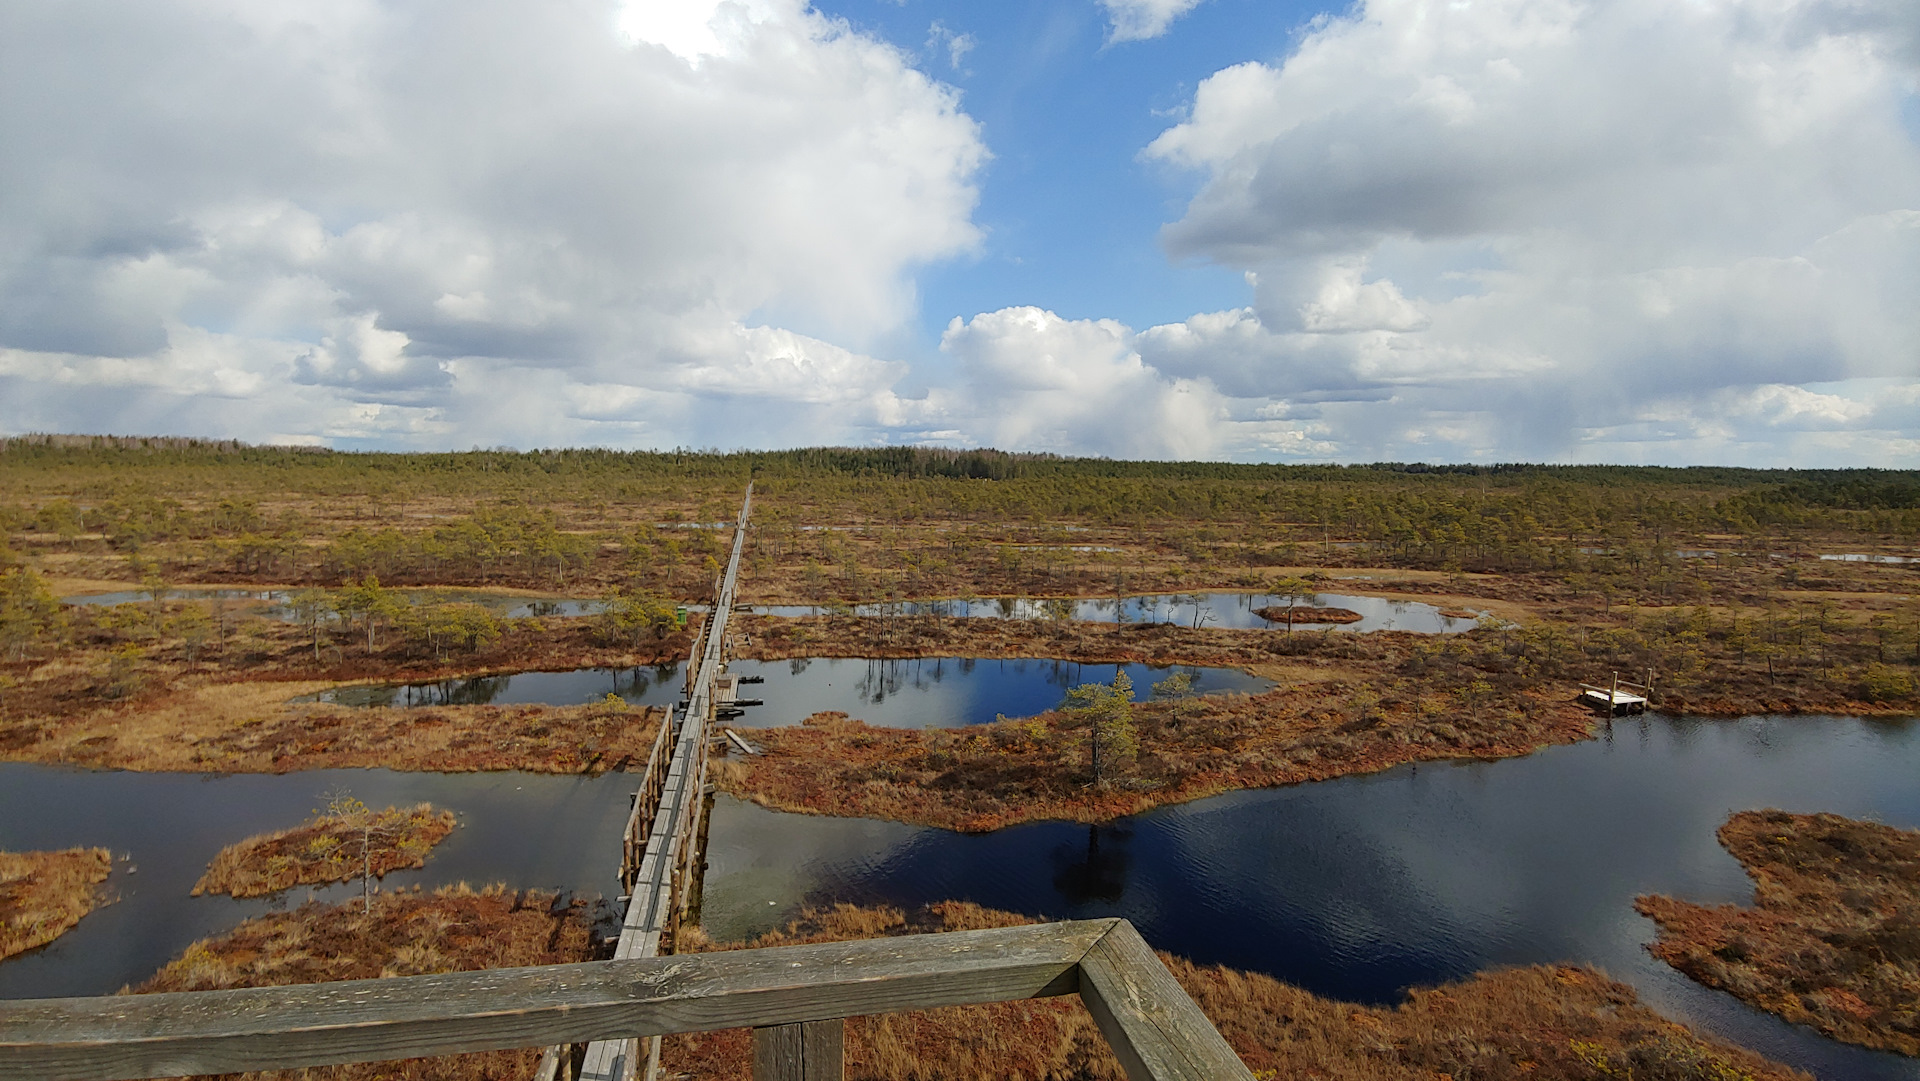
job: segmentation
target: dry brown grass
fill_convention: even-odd
[[[225,894],[240,898],[261,896],[296,886],[349,880],[369,873],[378,879],[397,869],[423,867],[430,850],[451,833],[457,823],[452,811],[437,811],[423,802],[411,808],[322,814],[299,826],[248,838],[220,850],[192,891],[192,895]]]
[[[1574,706],[1525,695],[1494,696],[1470,712],[1415,680],[1378,672],[1367,682],[1333,678],[1299,683],[1256,696],[1212,695],[1172,702],[1137,703],[1134,712],[1136,754],[1110,763],[1101,785],[1090,776],[1085,718],[1067,711],[954,729],[875,728],[836,712],[817,714],[799,726],[756,730],[755,739],[767,750],[717,778],[727,792],[778,810],[882,818],[974,832],[1040,819],[1097,822],[1233,790],[1298,783],[1380,770],[1411,761],[1510,756],[1587,737],[1591,715]]]
[[[1253,610],[1254,614],[1271,623],[1284,624],[1327,625],[1342,625],[1360,622],[1364,617],[1358,613],[1346,608],[1301,605],[1290,608],[1278,605],[1270,605]]]
[[[1736,813],[1717,834],[1755,881],[1756,906],[1702,906],[1662,896],[1639,897],[1635,906],[1660,926],[1653,953],[1694,979],[1836,1039],[1908,1055],[1920,1055],[1920,833],[1828,814],[1802,815],[1768,810]]]
[[[59,937],[106,900],[100,888],[111,872],[111,854],[104,848],[75,848],[62,851],[17,853],[0,851],[0,960],[43,945]]]
[[[518,620],[498,642],[447,662],[390,648],[378,652],[332,649],[318,662],[301,630],[269,620],[243,620],[228,641],[188,664],[180,642],[162,637],[122,643],[90,623],[97,613],[76,613],[77,641],[53,658],[16,664],[0,674],[0,759],[154,771],[282,772],[296,769],[369,767],[450,771],[518,769],[541,772],[599,772],[646,753],[660,710],[611,710],[603,704],[575,707],[462,706],[426,709],[356,709],[288,701],[348,682],[415,682],[524,671],[652,664],[684,658],[690,640],[683,630],[646,643],[641,651],[601,644],[590,620]],[[114,655],[130,644],[138,651],[130,665]]]
[[[1264,976],[1215,966],[1199,966],[1162,954],[1163,960],[1258,1078],[1314,1079],[1318,1081],[1428,1081],[1443,1077],[1492,1081],[1635,1079],[1639,1081],[1770,1081],[1806,1077],[1743,1050],[1700,1035],[1639,1004],[1631,989],[1583,966],[1538,966],[1485,973],[1467,981],[1414,992],[1397,1008],[1369,1008],[1321,998]],[[846,1076],[854,1081],[1002,1078],[1021,1081],[1112,1081],[1123,1076],[1092,1020],[1076,999],[1051,999],[849,1019]],[[1032,920],[963,903],[945,902],[914,911],[846,906],[810,911],[786,930],[720,949],[826,941],[1023,924]],[[734,1030],[670,1037],[664,1042],[664,1065],[694,1081],[747,1076],[751,1055],[751,1033]]]
[[[329,907],[312,905],[249,920],[221,937],[197,942],[138,989],[139,993],[282,985],[595,960],[600,953],[591,933],[592,911],[579,904],[559,904],[552,894],[489,888],[478,892],[461,885],[434,893],[375,894],[371,913],[363,913],[360,901]],[[541,1052],[533,1049],[318,1068],[239,1076],[317,1081],[527,1081]]]
[[[580,706],[462,706],[361,709],[317,703],[292,703],[289,699],[329,688],[335,684],[308,681],[279,683],[198,683],[137,703],[98,706],[72,717],[15,728],[12,739],[0,738],[0,759],[70,763],[96,767],[157,771],[280,772],[305,769],[378,767],[445,772],[516,770],[553,773],[600,772],[645,757],[663,709],[617,707],[603,702]]]

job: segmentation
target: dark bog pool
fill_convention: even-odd
[[[218,850],[251,834],[297,825],[324,803],[323,793],[345,789],[374,807],[427,801],[458,813],[460,825],[420,870],[395,872],[384,880],[389,887],[492,882],[613,894],[631,781],[619,773],[592,779],[515,773],[435,774],[366,770],[330,770],[278,775],[207,776],[157,773],[103,772],[0,762],[0,848],[19,851],[95,846],[111,848],[117,859],[109,887],[120,899],[86,917],[77,927],[46,947],[0,962],[0,998],[106,994],[145,979],[197,939],[222,932],[246,918],[315,897],[332,900],[358,895],[359,884],[293,890],[274,898],[190,897],[190,890]]]
[[[907,660],[816,659],[729,662],[729,671],[765,682],[741,686],[741,696],[765,701],[729,723],[740,726],[792,725],[819,710],[843,710],[874,725],[894,727],[948,727],[990,722],[998,715],[1028,716],[1059,706],[1069,688],[1088,682],[1112,682],[1117,666],[1031,659],[924,658]],[[677,664],[650,668],[537,672],[406,685],[344,687],[314,696],[320,700],[355,706],[403,706],[457,704],[582,704],[614,693],[635,704],[670,705],[680,700],[684,669]],[[1197,693],[1258,693],[1273,687],[1272,682],[1235,669],[1122,664],[1142,700],[1151,695],[1151,685],[1181,671],[1189,675]]]
[[[1261,970],[1328,996],[1374,1003],[1394,1002],[1407,986],[1459,979],[1490,966],[1569,960],[1591,962],[1631,984],[1655,1007],[1826,1078],[1920,1078],[1920,1062],[1839,1045],[1694,985],[1645,953],[1653,925],[1631,909],[1635,895],[1657,891],[1707,903],[1751,901],[1751,884],[1713,834],[1732,811],[1768,806],[1872,818],[1907,828],[1920,825],[1920,722],[1814,718],[1681,721],[1650,717],[1614,723],[1610,738],[1499,762],[1409,766],[1372,776],[1222,796],[1098,828],[1046,822],[974,837],[883,823],[783,815],[729,800],[716,811],[706,909],[710,932],[727,938],[769,927],[799,897],[908,905],[951,898],[1055,918],[1124,915],[1156,946],[1194,959]]]
[[[1095,622],[1172,623],[1184,626],[1242,629],[1271,628],[1284,634],[1284,626],[1271,623],[1255,613],[1258,608],[1285,602],[1268,595],[1238,592],[1150,595],[1058,601],[1010,597],[905,602],[856,606],[852,613],[868,617],[931,615],[956,618],[1003,618],[1033,620],[1060,618]],[[1345,624],[1296,624],[1295,633],[1312,633],[1330,629],[1346,632],[1367,632],[1391,629],[1421,633],[1456,633],[1474,628],[1476,619],[1442,616],[1437,606],[1421,602],[1335,593],[1319,593],[1314,605],[1349,609],[1363,617],[1357,622]],[[786,616],[818,615],[829,610],[816,605],[754,606],[756,613]]]
[[[778,925],[806,902],[844,900],[908,905],[953,897],[1048,917],[1126,916],[1157,946],[1196,959],[1259,970],[1327,995],[1367,1002],[1394,1002],[1405,987],[1465,977],[1492,965],[1589,961],[1634,985],[1653,1006],[1828,1079],[1920,1079],[1920,1063],[1828,1042],[1691,983],[1644,953],[1653,926],[1631,910],[1634,895],[1658,891],[1708,903],[1750,901],[1751,885],[1713,835],[1731,811],[1768,806],[1872,818],[1905,827],[1920,826],[1920,722],[1817,718],[1692,721],[1651,717],[1615,722],[1607,738],[1499,762],[1408,766],[1371,776],[1217,797],[1096,828],[1045,822],[976,837],[876,821],[778,814],[723,797],[715,806],[704,916],[710,934],[730,939]],[[143,979],[193,941],[273,904],[186,896],[205,863],[225,843],[300,820],[324,791],[344,784],[372,804],[427,799],[461,813],[463,825],[421,871],[392,875],[390,883],[488,882],[609,892],[631,776],[589,780],[520,775],[435,775],[361,771],[207,778],[0,765],[0,848],[105,845],[131,854],[139,873],[114,875],[124,897],[48,948],[0,964],[0,997],[100,993]]]

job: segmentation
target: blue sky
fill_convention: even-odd
[[[1315,4],[1214,0],[1183,16],[1175,31],[1150,40],[1104,44],[1109,26],[1100,8],[1078,0],[959,3],[877,1],[821,5],[822,10],[922,55],[926,69],[960,87],[967,112],[980,122],[994,160],[984,168],[976,220],[987,232],[982,256],[937,265],[921,275],[925,337],[934,345],[952,314],[992,311],[1012,305],[1035,304],[1074,319],[1119,316],[1140,325],[1181,320],[1196,311],[1244,304],[1249,298],[1240,273],[1198,261],[1171,261],[1158,245],[1159,228],[1179,216],[1201,181],[1192,173],[1138,160],[1142,149],[1182,114],[1200,80],[1232,64],[1283,59],[1301,26],[1322,10]],[[934,24],[973,40],[957,71],[928,38]]]
[[[1525,460],[1804,465],[1920,465],[1920,7],[1909,0],[1362,0],[1341,8],[1247,0],[566,0],[76,0],[0,7],[0,430],[201,435],[343,447],[949,445],[1137,457],[1298,461]]]

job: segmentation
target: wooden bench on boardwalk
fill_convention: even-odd
[[[1252,1080],[1250,1073],[1129,923],[1106,919],[845,942],[255,989],[0,1002],[0,1076],[50,1081],[101,1081],[290,1068],[613,1040],[742,1027],[755,1029],[755,1081],[830,1081],[841,1077],[844,1017],[1072,994],[1080,995],[1132,1081]]]

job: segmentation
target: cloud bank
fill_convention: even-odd
[[[6,6],[0,25],[0,373],[0,427],[179,431],[415,443],[733,442],[725,413],[700,402],[775,400],[787,405],[756,437],[821,442],[899,420],[891,388],[904,367],[857,352],[915,315],[914,267],[974,248],[974,180],[985,146],[952,92],[909,67],[901,53],[787,0],[629,7],[505,0],[390,5],[359,0],[169,0],[134,6],[85,1]]]
[[[1470,459],[1920,465],[1920,7],[1906,0],[1370,0],[1306,26],[1286,59],[1228,67],[1201,82],[1181,120],[1141,150],[1142,165],[1198,179],[1198,192],[1159,238],[1169,258],[1236,269],[1248,292],[1174,324],[1067,318],[1035,306],[936,314],[938,357],[901,360],[921,266],[982,250],[973,215],[987,145],[953,91],[910,66],[907,53],[790,0],[604,3],[159,0],[139,7],[76,0],[0,7],[0,431],[134,431],[408,447],[480,444],[745,445],[925,442],[1153,457]],[[1115,42],[1159,35],[1197,0],[1105,0]],[[956,68],[965,50],[936,27],[927,46]]]
[[[1199,87],[1188,118],[1152,142],[1147,158],[1201,172],[1205,185],[1161,239],[1171,256],[1240,268],[1253,286],[1253,306],[1145,331],[1138,347],[1147,362],[1172,377],[1210,380],[1231,397],[1265,399],[1268,415],[1294,417],[1350,455],[1572,457],[1920,461],[1912,407],[1920,373],[1920,146],[1902,120],[1916,89],[1920,9],[1902,0],[1719,0],[1681,5],[1652,0],[1479,0],[1475,3],[1369,0],[1348,17],[1323,20],[1283,65],[1245,64],[1216,73]]]

